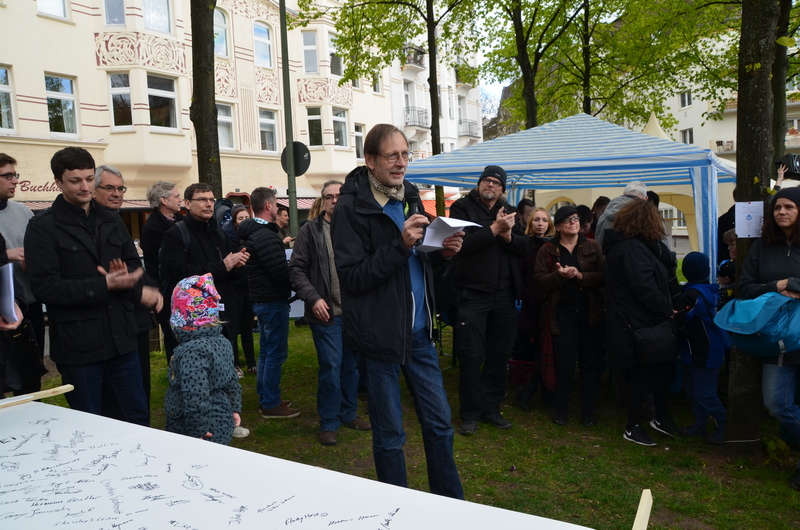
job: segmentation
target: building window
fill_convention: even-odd
[[[684,227],[684,229],[687,225],[686,220],[684,213],[679,210],[676,210],[676,221],[675,226],[680,227]]]
[[[450,143],[450,150],[451,152],[456,150],[455,145],[455,143]]]
[[[302,32],[304,65],[304,73],[318,73],[317,54],[316,32]]]
[[[380,73],[377,73],[373,74],[372,84],[373,92],[377,94],[381,94],[381,84]]]
[[[274,111],[259,109],[259,122],[261,151],[277,152],[276,130],[277,130],[276,116]]]
[[[227,35],[228,31],[227,24],[227,19],[224,13],[218,9],[214,9],[214,55],[222,57],[228,57]]]
[[[321,109],[318,107],[307,107],[308,123],[309,145],[312,146],[322,146],[323,144],[322,126],[321,119]]]
[[[55,76],[45,75],[46,90],[48,113],[49,126],[50,132],[74,135],[77,134],[75,106],[76,102],[74,81],[70,79]]]
[[[0,130],[10,131],[14,129],[14,124],[12,106],[12,93],[9,70],[0,66]]]
[[[45,14],[62,18],[66,18],[66,6],[64,0],[37,0],[37,7],[39,12]]]
[[[364,157],[363,143],[364,139],[364,126],[359,124],[355,124],[354,127],[355,131],[354,135],[356,158],[360,160],[365,158]]]
[[[167,33],[171,33],[171,21],[169,0],[143,0],[144,24],[146,28]]]
[[[273,68],[272,59],[271,31],[269,26],[261,22],[254,22],[254,39],[255,61],[256,65],[267,68]]]
[[[177,122],[175,81],[172,79],[149,75],[147,76],[148,94],[148,98],[150,110],[150,126],[174,129],[177,129]]]
[[[333,108],[332,111],[333,119],[334,141],[334,145],[341,147],[347,147],[348,143],[348,135],[347,112],[345,109]]]
[[[454,118],[453,98],[451,94],[450,89],[448,89],[448,93],[447,95],[449,111],[449,117],[450,119]]]
[[[689,129],[685,129],[680,131],[681,138],[681,142],[687,144],[693,144],[694,142],[693,134],[693,130],[694,129],[690,128]]]
[[[128,73],[109,73],[110,91],[112,102],[112,127],[124,127],[133,125],[132,118],[131,95],[131,91]]]
[[[800,76],[792,76],[786,84],[786,92],[794,92],[800,90]]]
[[[361,88],[361,82],[360,78],[355,78],[357,79],[352,80],[352,88],[359,89]]]
[[[680,108],[684,108],[688,107],[692,105],[692,99],[691,92],[685,92],[680,94]]]
[[[408,81],[403,81],[404,97],[405,108],[414,107],[412,98],[413,92],[412,83]]]
[[[216,105],[218,116],[217,118],[218,126],[219,148],[223,149],[233,149],[235,145],[234,140],[234,119],[231,105],[217,103]]]
[[[336,52],[336,43],[335,45],[336,38],[334,34],[329,34],[329,46],[330,66],[331,74],[337,76],[343,76],[343,66],[342,59]]]
[[[125,25],[125,11],[124,0],[105,0],[104,4],[105,6],[105,21],[106,25]]]

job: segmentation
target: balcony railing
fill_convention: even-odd
[[[473,120],[459,119],[459,136],[480,137],[480,130],[477,121]]]
[[[428,128],[430,128],[427,109],[415,107],[405,107],[405,126],[414,126]]]
[[[404,64],[414,66],[425,69],[424,59],[425,53],[423,49],[415,47],[408,47],[404,49],[406,58]]]

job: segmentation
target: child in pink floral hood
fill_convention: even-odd
[[[179,343],[175,350],[169,366],[169,386],[165,398],[166,430],[227,445],[233,437],[244,437],[250,432],[240,426],[241,390],[234,367],[231,344],[222,334],[223,328],[218,318],[220,297],[215,288],[211,274],[186,278],[180,281],[173,291],[170,323]]]

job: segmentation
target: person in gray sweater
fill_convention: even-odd
[[[622,196],[616,197],[609,202],[603,214],[598,220],[595,232],[595,240],[602,246],[606,229],[612,229],[617,212],[630,202],[636,198],[643,199],[647,199],[647,187],[642,181],[632,181],[626,185]]]

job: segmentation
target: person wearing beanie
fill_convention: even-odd
[[[233,354],[231,344],[222,334],[223,328],[219,319],[220,297],[214,285],[213,277],[208,274],[185,278],[179,281],[172,294],[170,323],[179,344],[175,349],[169,365],[169,384],[164,401],[167,431],[228,445],[233,437],[242,438],[248,435],[249,431],[241,426],[241,389],[233,363]]]
[[[553,363],[555,370],[555,410],[552,422],[563,427],[568,423],[568,415],[576,362],[580,367],[580,400],[581,422],[584,427],[590,428],[596,425],[596,401],[598,393],[603,337],[604,303],[601,288],[605,286],[604,257],[600,243],[581,235],[581,221],[578,209],[572,206],[561,206],[554,216],[556,234],[552,241],[547,242],[537,255],[534,273],[534,285],[544,293],[545,300],[542,318],[543,330],[543,367]],[[547,351],[552,352],[552,362],[547,360]],[[552,347],[545,343],[549,336]]]
[[[701,252],[690,252],[683,258],[682,271],[688,282],[682,289],[687,324],[686,339],[680,342],[681,360],[687,366],[686,391],[691,403],[694,423],[681,430],[682,435],[690,437],[704,437],[708,443],[720,445],[725,437],[726,411],[717,393],[717,384],[720,368],[730,347],[730,336],[714,323],[720,296],[718,285],[709,284],[710,266],[710,258]],[[707,436],[707,422],[709,415],[714,421],[715,427],[711,434]]]
[[[459,390],[461,425],[459,432],[464,435],[476,433],[478,420],[505,430],[512,424],[500,414],[500,404],[505,396],[508,379],[508,363],[516,336],[517,318],[515,300],[520,298],[523,284],[518,259],[527,255],[531,247],[531,240],[516,221],[516,210],[508,204],[502,196],[506,189],[507,177],[502,167],[490,165],[486,167],[479,177],[477,187],[451,205],[450,214],[452,218],[470,221],[479,225],[466,228],[461,251],[453,257],[451,266],[457,293],[458,322],[455,327],[455,353],[458,357],[460,368]]]
[[[720,292],[720,300],[716,309],[721,310],[724,305],[734,298],[735,285],[736,267],[734,260],[725,260],[720,265],[717,274],[717,282]]]
[[[800,221],[797,216],[800,205],[800,189],[793,187],[782,189],[775,194],[765,213],[761,236],[751,247],[742,266],[738,292],[742,298],[752,299],[767,293],[776,292],[792,298],[800,298]],[[770,414],[777,419],[788,433],[795,438],[800,437],[800,408],[794,400],[797,381],[800,374],[800,350],[785,352],[777,357],[760,357],[763,363],[762,372],[762,389],[764,403]],[[789,487],[800,491],[800,461],[798,468],[789,480]]]

